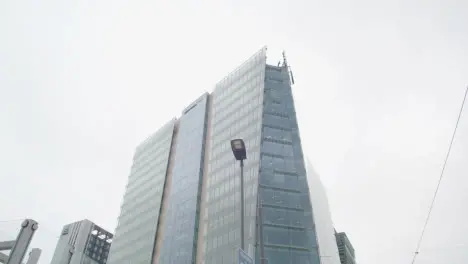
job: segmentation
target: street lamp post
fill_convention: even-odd
[[[245,236],[244,229],[244,174],[244,160],[247,159],[245,144],[243,140],[241,139],[233,139],[235,140],[231,140],[231,146],[235,159],[240,161],[240,167],[241,171],[240,178],[240,182],[241,202],[240,200],[241,206],[241,248],[244,252],[245,251],[244,242],[244,234]]]

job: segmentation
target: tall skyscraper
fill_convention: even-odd
[[[63,228],[53,256],[51,264],[106,264],[110,246],[112,242],[113,235],[107,231],[88,220],[84,220],[66,225]]]
[[[352,245],[345,232],[335,233],[336,237],[336,241],[338,246],[340,259],[341,260],[341,264],[356,264],[355,257],[355,251]]]
[[[240,173],[239,164],[235,162],[230,146],[230,139],[241,138],[245,141],[247,152],[244,169],[245,205],[245,251],[260,264],[259,230],[261,226],[265,257],[269,264],[320,264],[320,245],[317,235],[313,211],[291,89],[291,75],[285,58],[281,65],[275,66],[266,64],[266,47],[255,54],[216,85],[213,92],[204,94],[184,110],[180,118],[172,120],[137,147],[108,263],[113,264],[234,264],[237,258],[236,252],[240,245]],[[262,219],[258,216],[257,201],[259,201]],[[335,236],[332,231],[323,236]]]

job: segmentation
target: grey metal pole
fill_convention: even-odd
[[[37,264],[39,260],[41,253],[41,249],[35,248],[33,248],[30,253],[29,255],[28,262],[27,260],[26,264]]]
[[[17,237],[15,244],[11,250],[9,257],[6,263],[9,264],[21,264],[35,232],[38,228],[38,223],[31,219],[27,219],[22,222],[20,232]]]
[[[267,263],[265,258],[264,251],[263,231],[263,221],[262,210],[262,206],[260,198],[260,181],[258,182],[257,197],[257,204],[258,222],[258,231],[260,251],[260,264],[265,264]]]
[[[245,233],[244,226],[244,174],[244,165],[243,160],[240,160],[241,175],[240,179],[241,203],[241,248],[244,252],[245,251],[244,238]]]

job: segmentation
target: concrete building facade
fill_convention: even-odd
[[[63,228],[52,259],[51,264],[106,264],[113,237],[112,233],[107,231],[88,220],[84,220],[66,225]]]

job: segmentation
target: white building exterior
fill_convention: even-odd
[[[306,170],[311,202],[313,206],[313,214],[316,230],[321,264],[340,264],[339,252],[336,241],[334,228],[330,210],[325,188],[320,180],[320,178],[312,166],[310,161],[307,158],[306,163]]]
[[[51,264],[106,264],[108,255],[113,235],[87,219],[81,221],[69,224],[64,226],[62,231],[53,256]]]

